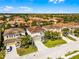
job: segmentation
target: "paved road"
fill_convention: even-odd
[[[9,53],[5,52],[7,53],[5,57],[4,59],[20,59],[20,57],[17,53],[15,45],[11,45],[12,47],[12,51],[11,52],[7,52]]]
[[[79,41],[75,41],[77,42],[72,42],[59,46],[53,48],[49,48],[49,49],[38,52],[37,52],[23,56],[23,59],[47,59],[47,57],[51,57],[52,59],[56,59],[58,57],[62,56],[67,53],[71,51],[79,50]]]

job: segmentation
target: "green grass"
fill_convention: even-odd
[[[45,43],[44,42],[45,46],[47,46],[49,48],[59,45],[67,43],[63,40],[61,39],[57,39],[59,40],[53,40],[55,41],[49,40]]]
[[[20,56],[24,55],[37,51],[37,48],[32,46],[29,46],[29,48],[17,48],[17,52]]]
[[[4,59],[5,55],[5,51],[0,51],[0,59]]]
[[[47,57],[47,59],[53,59],[51,57]]]
[[[61,57],[57,58],[55,59],[65,59]]]
[[[69,36],[65,36],[71,40],[76,41],[75,39]]]
[[[70,52],[64,55],[67,56],[71,55],[77,52],[79,52],[78,50],[71,52]]]
[[[68,59],[79,59],[79,54],[75,56],[74,56],[71,58]]]

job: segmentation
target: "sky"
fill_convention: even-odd
[[[0,13],[79,13],[79,0],[0,0]]]

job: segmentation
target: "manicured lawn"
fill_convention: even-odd
[[[17,48],[17,52],[20,56],[24,55],[37,51],[37,48],[32,46],[28,47],[30,48]]]
[[[59,40],[53,40],[55,41],[49,40],[45,43],[44,42],[45,46],[47,46],[49,48],[59,45],[67,43],[63,40],[61,39],[57,39]]]
[[[75,56],[74,56],[71,58],[69,59],[79,59],[79,54]]]
[[[0,51],[0,59],[4,59],[5,53],[5,51]]]
[[[79,52],[77,49],[76,51],[70,52],[64,55],[67,56],[68,56],[77,52]]]

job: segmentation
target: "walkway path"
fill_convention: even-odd
[[[61,35],[62,39],[66,41],[67,43],[74,42],[68,38]]]
[[[67,35],[79,41],[79,38],[73,35],[69,34]]]
[[[79,55],[79,52],[75,53],[71,55],[64,58],[64,59],[68,59],[73,57],[77,55]]]

